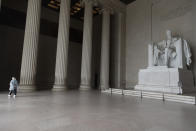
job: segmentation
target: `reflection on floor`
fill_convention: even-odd
[[[6,93],[0,93],[0,131],[196,131],[196,125],[195,123],[196,119],[196,106],[186,104],[171,102],[164,103],[159,100],[143,99],[136,97],[126,97],[119,95],[113,95],[101,93],[97,91],[78,91],[56,92],[47,92],[19,93],[16,99],[10,98],[9,100]]]

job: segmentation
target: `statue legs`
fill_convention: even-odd
[[[150,67],[154,66],[153,57],[153,44],[149,44],[148,47],[148,67]]]
[[[168,62],[169,56],[168,58],[169,49],[167,48],[165,48],[165,66],[169,67],[168,66]]]

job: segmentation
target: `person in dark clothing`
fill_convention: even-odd
[[[18,83],[15,77],[12,77],[12,80],[10,81],[10,85],[8,97],[9,97],[13,94],[11,93],[14,93],[13,97],[15,98],[17,93]]]

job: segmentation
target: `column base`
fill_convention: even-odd
[[[102,85],[100,85],[99,89],[104,90],[110,89],[109,88],[109,84],[108,86]]]
[[[68,89],[66,85],[54,85],[52,89],[52,91],[64,91]]]
[[[29,92],[36,91],[36,86],[34,85],[19,85],[18,92]]]
[[[80,90],[91,90],[91,86],[89,85],[80,85],[79,91]]]

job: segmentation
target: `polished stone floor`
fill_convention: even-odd
[[[6,93],[0,93],[0,131],[196,131],[196,106],[194,105],[184,104],[172,102],[167,102],[165,103],[159,100],[143,99],[136,97],[106,94],[102,94],[97,91],[78,91],[56,92],[48,92],[19,93],[16,99],[10,98],[9,100]]]

